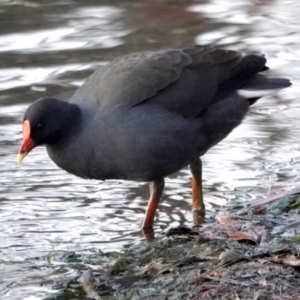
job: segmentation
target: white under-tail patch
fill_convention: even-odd
[[[281,88],[277,88],[279,89],[271,89],[255,90],[251,90],[239,89],[237,92],[239,95],[247,99],[252,98],[256,98],[265,96],[270,95],[272,95],[278,92]]]

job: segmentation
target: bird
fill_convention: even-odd
[[[149,182],[150,197],[142,225],[143,230],[152,229],[157,208],[163,192],[164,178],[188,166],[192,176],[192,208],[194,225],[199,225],[205,217],[205,210],[202,187],[202,164],[201,157],[212,147],[222,140],[242,122],[252,104],[265,95],[290,86],[291,82],[284,78],[269,78],[262,74],[267,69],[265,56],[256,54],[243,54],[237,51],[198,45],[184,48],[159,50],[133,53],[119,57],[102,66],[90,76],[68,101],[48,96],[38,99],[27,108],[22,124],[23,139],[17,158],[19,164],[35,146],[45,145],[50,159],[59,167],[79,177],[87,179],[106,180],[113,179]]]

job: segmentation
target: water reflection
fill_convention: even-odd
[[[92,48],[106,48],[115,47],[124,43],[119,38],[127,34],[130,30],[125,30],[122,24],[115,21],[120,17],[122,10],[112,7],[101,7],[79,8],[62,16],[66,23],[61,25],[64,27],[41,30],[36,30],[27,34],[19,33],[6,34],[0,37],[0,52],[7,52],[5,51],[24,53],[39,53],[49,51],[57,51]],[[57,16],[58,15],[49,13],[48,18]]]
[[[99,66],[119,55],[134,51],[186,45],[196,43],[207,44],[211,43],[245,51],[260,51],[266,54],[273,72],[290,78],[295,86],[274,97],[265,97],[254,106],[242,125],[204,157],[204,177],[205,199],[208,208],[225,205],[231,201],[249,201],[270,191],[299,184],[300,157],[299,152],[299,81],[299,32],[298,17],[300,10],[298,1],[202,1],[198,3],[191,1],[102,1],[103,5],[94,0],[73,2],[23,1],[0,1],[0,91],[0,194],[0,261],[0,299],[42,299],[45,295],[53,292],[53,270],[47,266],[45,256],[54,248],[53,265],[64,267],[65,278],[75,276],[76,272],[67,268],[71,263],[64,257],[72,251],[83,256],[100,250],[105,251],[117,250],[126,245],[141,240],[140,225],[145,211],[149,188],[143,183],[116,181],[99,182],[82,180],[57,168],[48,158],[45,149],[37,147],[21,166],[16,166],[15,161],[21,137],[21,123],[26,106],[35,99],[48,94],[68,99],[87,76]],[[190,201],[191,196],[189,171],[185,170],[168,178],[163,200],[160,205],[155,229],[159,231],[171,225],[191,224]],[[37,288],[41,280],[45,280],[45,286]]]

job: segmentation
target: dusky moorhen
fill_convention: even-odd
[[[118,58],[100,68],[89,77],[68,102],[49,97],[42,98],[30,105],[25,114],[23,124],[23,140],[17,159],[19,164],[34,147],[44,144],[51,159],[61,168],[82,178],[103,180],[110,179],[120,179],[150,182],[150,199],[143,223],[143,228],[152,228],[156,209],[164,187],[164,177],[176,172],[189,165],[192,175],[192,193],[194,224],[200,224],[205,214],[202,192],[202,165],[200,157],[210,148],[222,140],[243,120],[250,106],[258,99],[272,90],[288,87],[291,83],[286,79],[266,77],[260,73],[267,70],[265,57],[253,54],[244,56],[239,52],[198,46],[183,49],[172,49],[132,54]]]

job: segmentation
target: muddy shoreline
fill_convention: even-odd
[[[181,227],[172,230],[159,236],[151,243],[142,243],[132,246],[120,253],[111,253],[101,256],[81,272],[81,276],[68,283],[63,292],[49,299],[63,300],[68,299],[121,299],[231,299],[284,299],[288,300],[299,299],[300,289],[300,263],[299,252],[300,248],[299,219],[298,215],[299,197],[297,189],[287,192],[283,192],[266,200],[254,202],[251,206],[237,209],[229,206],[227,211],[216,215],[215,221],[203,227],[192,229]]]

